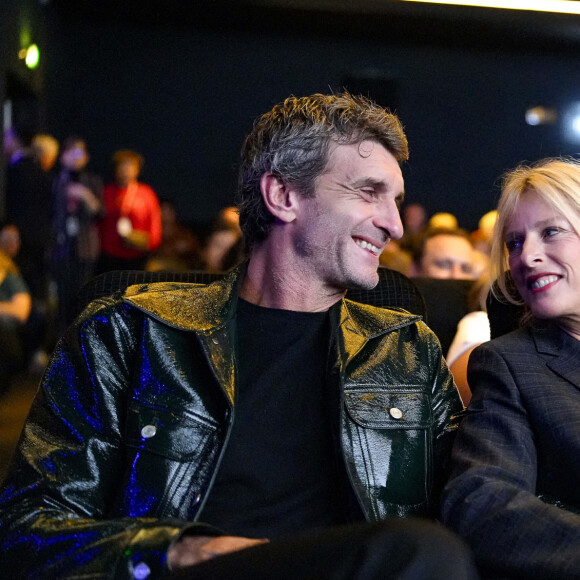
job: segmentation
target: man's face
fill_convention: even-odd
[[[19,231],[15,225],[6,225],[0,233],[0,249],[11,258],[15,258],[19,251],[21,243]]]
[[[326,171],[317,179],[314,198],[299,197],[299,206],[295,225],[296,229],[295,244],[303,266],[301,273],[306,283],[311,282],[328,294],[354,287],[373,288],[378,282],[379,257],[390,239],[399,239],[404,231],[398,210],[403,198],[403,177],[399,166],[393,155],[381,145],[372,141],[365,141],[359,144],[338,145],[331,151]]]
[[[64,150],[61,155],[61,162],[66,169],[73,171],[80,171],[87,165],[89,158],[85,147],[83,143],[79,142]]]
[[[136,161],[130,160],[125,160],[117,165],[115,173],[115,177],[117,182],[121,187],[125,187],[129,184],[137,181],[140,171],[139,165]]]
[[[434,278],[459,279],[475,279],[474,267],[475,257],[473,248],[469,241],[462,237],[453,235],[441,234],[428,239],[425,245],[423,255],[421,262],[421,275]]]

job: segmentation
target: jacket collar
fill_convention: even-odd
[[[538,353],[544,355],[548,367],[563,378],[569,381],[576,386],[580,386],[580,366],[578,362],[580,355],[580,342],[578,341],[556,325],[548,323],[537,324],[532,327],[531,331]]]
[[[240,285],[248,264],[243,264],[221,279],[209,285],[167,282],[134,285],[127,288],[123,296],[124,300],[165,324],[197,334],[215,375],[231,404],[235,402],[235,341],[232,322],[234,317]],[[339,355],[342,368],[359,352],[370,339],[416,322],[420,317],[399,311],[382,309],[343,299],[339,309],[334,310],[338,313],[339,341]]]
[[[201,333],[211,333],[214,329],[222,327],[234,317],[239,289],[248,264],[242,264],[221,279],[208,285],[173,282],[161,282],[128,286],[122,298],[162,322],[186,330]],[[389,310],[370,306],[344,299],[340,311],[340,325],[347,333],[358,336],[366,340],[416,322],[421,317],[398,310]]]
[[[339,342],[343,368],[361,351],[369,340],[418,321],[422,317],[395,310],[378,308],[351,301],[347,299],[343,299],[340,312],[340,319],[339,330],[342,340]]]
[[[123,300],[132,304],[143,311],[164,323],[185,330],[200,333],[209,333],[224,326],[234,317],[239,287],[247,264],[243,264],[222,278],[208,285],[174,282],[159,282],[148,284],[140,284],[129,286],[123,296]]]

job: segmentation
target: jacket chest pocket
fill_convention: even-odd
[[[193,519],[201,497],[210,479],[215,456],[219,449],[219,426],[205,418],[182,413],[178,415],[167,409],[152,408],[133,402],[128,411],[125,434],[126,451],[128,456],[123,497],[119,509],[131,516],[154,516],[177,517],[189,520]]]
[[[424,392],[422,386],[414,387],[409,385],[385,388],[356,386],[345,391],[346,416],[345,421],[345,432],[349,440],[350,448],[356,481],[368,502],[367,508],[378,519],[392,515],[404,516],[424,513],[427,508],[432,478],[431,459],[432,452],[431,433],[432,414],[429,395]]]

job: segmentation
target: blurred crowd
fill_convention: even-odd
[[[77,314],[77,298],[80,289],[95,276],[111,270],[199,270],[217,272],[229,270],[244,258],[237,212],[233,207],[222,208],[209,227],[196,228],[180,220],[178,208],[173,201],[157,195],[153,188],[139,180],[145,160],[137,151],[117,150],[111,158],[111,177],[108,181],[89,170],[90,153],[83,137],[72,135],[59,143],[52,135],[31,133],[15,126],[5,131],[3,140],[6,168],[4,221],[0,224],[0,319],[2,348],[0,354],[0,392],[6,388],[13,373],[19,369],[42,370],[57,339]]]

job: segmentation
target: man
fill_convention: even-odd
[[[104,216],[103,195],[103,184],[100,177],[86,170],[90,158],[85,141],[77,136],[70,136],[64,141],[60,161],[60,168],[53,184],[54,197],[52,219],[51,273],[56,283],[58,304],[56,327],[59,336],[73,320],[78,292],[93,276],[100,249],[97,221]]]
[[[158,248],[162,240],[162,221],[160,205],[157,195],[150,186],[138,180],[145,161],[139,153],[129,150],[119,150],[113,156],[113,164],[114,182],[107,184],[104,189],[105,217],[100,223],[101,253],[97,269],[97,274],[112,270],[133,269],[144,269],[150,253]]]
[[[412,276],[445,279],[459,279],[474,280],[477,276],[476,254],[468,233],[460,229],[436,228],[428,228],[424,234],[415,254],[412,272]]]
[[[460,401],[435,337],[418,318],[404,312],[378,309],[343,300],[346,288],[376,286],[378,257],[389,240],[403,235],[398,209],[404,193],[399,162],[407,158],[407,141],[397,118],[361,97],[315,95],[289,99],[259,119],[243,147],[239,191],[240,223],[250,255],[249,262],[213,285],[161,284],[131,286],[126,293],[94,302],[63,338],[46,375],[0,503],[2,567],[47,577],[78,574],[124,578],[160,577],[168,568],[189,578],[472,578],[474,572],[461,544],[435,524],[394,518],[432,515],[443,480]]]

